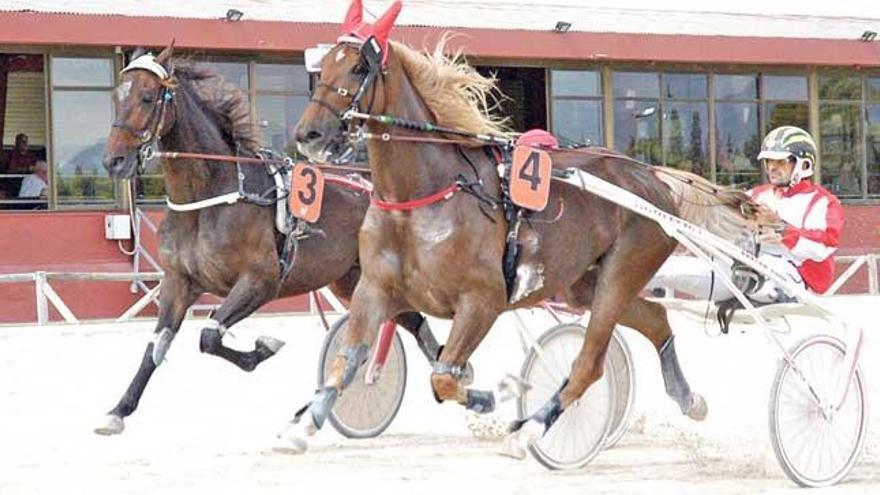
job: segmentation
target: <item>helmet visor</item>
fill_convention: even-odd
[[[770,159],[773,160],[785,160],[792,156],[792,153],[785,151],[764,150],[759,153],[757,158],[760,160]]]

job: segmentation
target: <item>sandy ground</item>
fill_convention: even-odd
[[[692,423],[664,395],[657,359],[645,340],[628,329],[624,334],[634,353],[638,382],[633,425],[616,448],[603,452],[586,468],[573,472],[550,472],[531,459],[521,462],[496,455],[498,443],[473,439],[458,405],[436,405],[429,390],[428,368],[411,339],[405,339],[410,371],[406,398],[395,422],[382,437],[370,440],[347,440],[326,425],[305,456],[295,457],[273,452],[274,435],[312,394],[323,332],[313,317],[253,317],[237,327],[235,344],[248,349],[256,335],[269,334],[289,342],[277,356],[249,375],[215,357],[198,355],[197,343],[200,320],[187,321],[121,437],[100,437],[91,432],[100,417],[115,403],[132,377],[154,322],[68,326],[0,328],[0,493],[267,493],[481,493],[674,493],[773,493],[798,491],[778,466],[770,446],[767,423],[767,396],[778,358],[759,331],[711,337],[716,328],[676,317],[678,355],[693,388],[706,396],[711,413],[704,423]],[[488,389],[505,371],[517,371],[524,357],[507,316],[498,323],[474,358],[478,385]],[[880,488],[880,421],[875,411],[861,458],[846,481],[821,493],[866,493]],[[880,329],[870,328],[862,366],[869,384],[869,396],[878,397]],[[869,325],[878,300],[856,298],[839,304],[849,314],[863,315]],[[806,322],[785,339],[790,342],[821,330]],[[530,317],[536,334],[549,324],[540,314]],[[506,420],[514,415],[509,403],[497,413]],[[437,322],[438,333],[445,336],[447,324]]]

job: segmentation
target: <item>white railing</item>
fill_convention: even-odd
[[[880,283],[878,283],[878,260],[880,260],[880,254],[873,253],[869,254],[854,256],[838,256],[834,259],[839,262],[850,263],[849,267],[836,279],[825,295],[833,295],[860,270],[863,266],[866,267],[868,278],[868,294],[875,295],[880,294]]]
[[[77,318],[50,284],[50,281],[101,281],[105,282],[132,281],[136,280],[141,283],[148,281],[161,281],[161,273],[147,273],[65,272],[52,272],[38,271],[33,273],[15,274],[0,274],[0,283],[20,283],[35,282],[36,317],[38,325],[46,325],[49,321],[49,304],[53,305],[67,323],[80,323]],[[147,288],[146,294],[141,298],[121,316],[119,321],[129,318],[140,311],[158,295],[158,286],[151,288]]]

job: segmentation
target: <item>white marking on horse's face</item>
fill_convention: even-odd
[[[542,264],[533,265],[529,264],[522,264],[517,267],[517,272],[513,294],[510,301],[511,304],[515,304],[543,287],[543,272],[544,268]]]
[[[132,85],[132,81],[125,81],[119,85],[116,89],[116,97],[118,102],[121,103],[125,101],[129,97]]]
[[[335,62],[338,63],[345,57],[345,51],[343,50],[338,50],[335,58]]]

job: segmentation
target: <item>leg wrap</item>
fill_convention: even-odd
[[[674,344],[674,334],[670,336],[661,347],[659,354],[661,365],[662,374],[667,394],[678,403],[683,414],[687,414],[693,403],[693,395],[679,365]]]
[[[558,419],[564,411],[561,401],[561,391],[568,385],[569,379],[566,378],[558,390],[553,395],[544,406],[527,418],[519,420],[513,422],[510,429],[513,432],[518,431],[527,421],[535,421],[544,425],[544,429],[545,433]]]
[[[169,327],[164,327],[161,331],[154,334],[152,345],[153,343],[152,352],[152,358],[154,366],[159,366],[164,361],[165,355],[174,337],[174,334]]]
[[[417,331],[418,346],[430,363],[431,362],[438,360],[441,352],[441,347],[437,341],[428,323],[426,318],[423,317]]]
[[[318,391],[313,401],[308,409],[311,413],[316,426],[319,430],[323,425],[334,405],[338,396],[338,392],[336,388],[332,387],[326,387]]]
[[[344,348],[339,351],[338,355],[346,358],[345,366],[342,379],[342,388],[347,387],[353,380],[359,368],[364,362],[368,349],[367,344],[361,343],[356,346]]]
[[[466,408],[480,414],[489,413],[493,412],[495,408],[495,401],[493,392],[489,391],[474,390],[468,389],[467,392],[467,399]]]
[[[200,351],[204,353],[216,353],[217,349],[222,346],[222,335],[218,329],[214,328],[206,328],[208,327],[202,329],[199,345]]]

